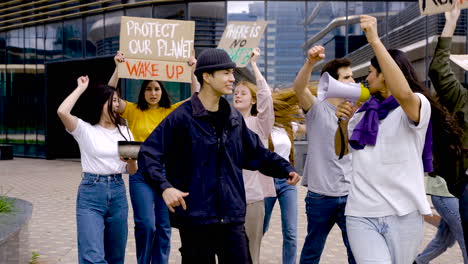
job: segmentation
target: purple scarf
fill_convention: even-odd
[[[361,112],[366,111],[362,119],[356,126],[353,131],[351,138],[349,139],[349,143],[354,149],[358,150],[362,149],[367,145],[375,145],[379,127],[379,120],[385,119],[391,110],[396,108],[400,105],[392,95],[381,101],[377,96],[372,96],[367,102],[363,104],[357,112]],[[433,172],[432,155],[432,122],[430,121],[428,125],[422,157],[424,169],[425,172]]]

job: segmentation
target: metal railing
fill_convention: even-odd
[[[387,48],[401,49],[410,45],[441,33],[444,26],[445,20],[444,14],[431,15],[427,17],[427,29],[426,26],[426,17],[420,15],[418,4],[415,4],[395,15],[389,16],[387,27],[385,24],[385,20],[381,20],[378,27],[379,32],[384,32],[385,27],[389,29],[387,33],[381,36],[383,43],[388,43]],[[350,53],[346,56],[352,60],[354,65],[358,65],[368,61],[375,55],[368,44]],[[465,12],[462,12],[454,35],[465,35],[466,21],[467,17]]]

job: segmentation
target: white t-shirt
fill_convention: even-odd
[[[417,125],[409,119],[400,106],[390,112],[386,118],[380,121],[378,133],[375,146],[367,145],[362,150],[353,150],[353,157],[352,161],[353,167],[352,182],[345,211],[346,215],[362,217],[380,217],[394,215],[402,216],[417,210],[424,215],[432,214],[427,200],[424,185],[424,172],[422,160],[422,154],[424,146],[426,133],[431,114],[431,107],[429,101],[421,94],[416,93],[420,98],[421,102],[420,113],[420,121]],[[361,112],[354,115],[349,124],[349,136],[351,137],[353,130],[362,118],[365,112]]]
[[[110,130],[103,127],[98,124],[94,125],[94,126],[78,118],[77,128],[71,132],[68,131],[75,139],[78,143],[80,149],[82,169],[85,172],[96,174],[111,174],[124,173],[126,170],[126,163],[120,160],[118,152],[118,141],[126,141],[119,132],[117,128]],[[122,133],[129,140],[133,140],[133,137],[130,131],[124,126],[119,126]]]
[[[273,142],[274,148],[274,152],[276,153],[288,161],[289,161],[289,157],[291,149],[291,142],[285,129],[277,127],[273,127],[271,134],[272,144]]]

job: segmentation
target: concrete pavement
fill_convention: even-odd
[[[75,212],[76,194],[80,179],[81,170],[80,163],[76,161],[50,160],[16,158],[12,160],[0,160],[0,193],[30,201],[34,205],[32,218],[29,225],[30,239],[30,251],[39,254],[39,264],[51,264],[60,263],[73,264],[77,263],[76,229]],[[282,239],[279,206],[277,204],[272,215],[269,232],[265,236],[262,242],[261,257],[261,264],[276,264],[281,263],[281,257]],[[340,232],[336,224],[328,238],[326,246],[322,256],[321,263],[328,264],[347,263],[346,251],[343,245]],[[305,216],[304,199],[307,190],[303,187],[298,187],[298,201],[299,205],[298,226],[298,259],[301,251],[306,231],[307,221]],[[460,250],[457,244],[430,263],[436,264],[454,264],[463,263]],[[136,263],[135,242],[133,235],[133,213],[130,205],[129,216],[129,232],[126,257],[126,263]],[[178,251],[180,240],[177,230],[173,229],[170,263],[180,263],[180,255]],[[425,236],[421,251],[434,236],[437,229],[430,224],[425,223]],[[124,176],[126,183],[128,188],[128,176]]]

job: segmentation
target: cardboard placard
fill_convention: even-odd
[[[126,62],[119,64],[118,69],[119,78],[145,79],[180,82],[191,82],[191,68],[187,63],[194,49],[194,33],[195,25],[193,21],[187,21],[132,17],[122,16],[121,20],[120,37],[120,45],[119,49],[125,54]]]
[[[457,0],[419,0],[419,4],[421,15],[429,15],[441,13],[451,10],[452,7],[455,3],[455,1],[460,1],[461,5],[460,4],[460,9],[463,9],[468,8],[468,0],[461,0],[463,1]]]
[[[258,47],[262,36],[267,25],[267,22],[263,21],[258,21],[254,22],[250,21],[233,21],[228,23],[223,34],[221,39],[218,45],[218,48],[226,50],[230,56],[232,60],[236,63],[237,67],[246,67],[250,60],[250,56],[253,49]]]
[[[451,60],[459,66],[463,68],[466,71],[468,71],[468,55],[450,55],[450,60]]]

